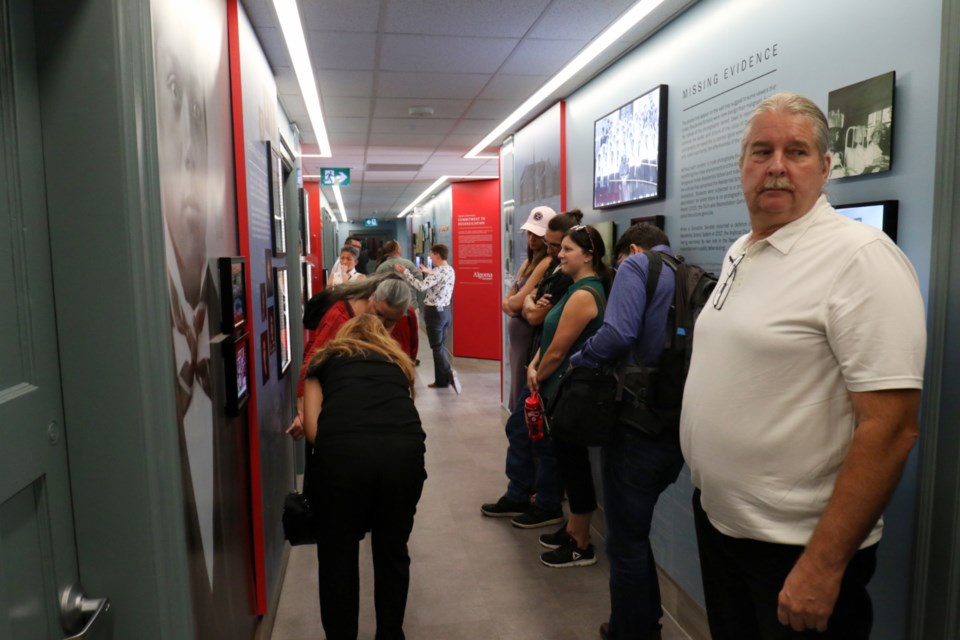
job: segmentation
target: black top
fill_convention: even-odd
[[[418,412],[409,392],[408,382],[401,368],[376,353],[352,358],[335,356],[308,370],[306,377],[316,379],[323,389],[323,400],[317,428],[316,441],[337,437],[358,435],[405,434],[425,438]]]
[[[560,263],[558,258],[554,258],[549,265],[544,276],[538,284],[535,293],[534,300],[538,300],[545,294],[550,294],[550,301],[554,306],[561,300],[573,283],[572,279],[558,269]],[[540,347],[542,335],[542,324],[535,327],[531,337],[530,349],[528,355],[527,362],[532,361]]]

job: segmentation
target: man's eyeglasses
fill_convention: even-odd
[[[570,228],[568,234],[572,234],[572,233],[577,231],[584,230],[590,244],[590,252],[595,254],[595,246],[591,236],[588,229],[586,225],[577,225]]]
[[[739,265],[745,257],[745,253],[741,253],[738,257],[729,256],[728,259],[731,265],[722,283],[716,289],[713,298],[713,307],[717,310],[721,310],[732,288],[733,283],[735,279]]]

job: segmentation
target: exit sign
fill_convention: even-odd
[[[377,227],[379,223],[378,218],[374,217],[369,217],[364,219],[364,227]]]
[[[321,168],[321,186],[332,186],[336,185],[343,186],[350,186],[350,168]]]

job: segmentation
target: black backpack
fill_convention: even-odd
[[[646,287],[647,309],[651,302],[665,262],[676,274],[675,299],[668,312],[664,349],[659,360],[651,391],[647,397],[648,407],[669,427],[678,428],[684,388],[689,368],[693,345],[695,323],[701,311],[709,300],[718,280],[716,276],[698,266],[685,262],[682,257],[658,251],[647,251],[649,266]]]

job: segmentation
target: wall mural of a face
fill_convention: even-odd
[[[225,501],[216,496],[215,475],[221,459],[233,455],[226,445],[215,448],[214,433],[227,421],[211,374],[219,369],[212,364],[211,327],[219,325],[211,315],[218,308],[208,266],[212,257],[236,255],[233,154],[231,131],[226,4],[219,0],[155,0],[150,4],[153,23],[159,174],[172,319],[171,327],[179,428],[187,453],[183,463],[185,502],[194,607],[200,636],[205,632],[203,619],[209,617],[209,594],[217,592],[214,547],[214,522]]]

